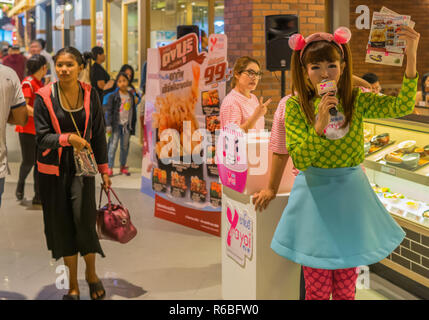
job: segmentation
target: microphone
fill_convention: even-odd
[[[322,97],[327,94],[330,95],[335,96],[337,91],[337,87],[336,82],[335,80],[330,80],[324,79],[321,83],[317,84],[317,86],[318,94]],[[335,116],[337,115],[338,111],[335,105],[334,107],[330,108],[329,111],[330,115]]]

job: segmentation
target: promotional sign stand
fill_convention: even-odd
[[[213,34],[209,36],[208,52],[198,52],[198,36],[192,32],[167,45],[156,49],[148,49],[147,80],[145,111],[146,128],[151,128],[148,133],[151,138],[150,151],[143,160],[142,175],[142,192],[155,197],[155,216],[218,236],[220,236],[221,186],[215,158],[216,150],[216,130],[220,129],[219,111],[221,102],[225,95],[226,83],[230,75],[227,59],[227,36],[220,34]]]
[[[272,152],[268,151],[269,135],[265,132],[254,133],[257,135],[245,134],[238,126],[228,125],[223,128],[218,140],[217,155],[220,176],[222,183],[222,234],[221,238],[222,254],[222,289],[223,299],[229,300],[242,299],[299,299],[300,291],[300,278],[301,270],[300,266],[276,254],[270,247],[274,232],[289,198],[295,177],[293,173],[293,163],[291,158],[288,162],[282,176],[277,196],[263,212],[256,212],[252,200],[252,195],[268,185],[272,161]]]
[[[261,300],[281,299],[288,300],[299,300],[300,292],[300,278],[301,266],[278,255],[269,247],[276,227],[289,198],[289,193],[281,194],[271,201],[267,209],[261,212],[256,212],[251,200],[252,196],[248,194],[242,194],[227,187],[223,187],[222,210],[222,298],[226,300]]]

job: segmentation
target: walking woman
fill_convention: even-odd
[[[26,67],[28,76],[22,81],[22,90],[27,103],[28,121],[25,126],[16,126],[16,130],[19,134],[19,140],[21,148],[22,158],[19,173],[19,179],[17,184],[16,195],[17,200],[23,200],[24,194],[25,180],[36,162],[36,149],[35,128],[33,116],[34,110],[33,110],[36,93],[39,89],[43,87],[42,79],[44,78],[47,72],[47,61],[45,57],[37,54],[32,56],[27,62]],[[32,201],[33,205],[41,205],[38,189],[38,177],[37,168],[35,167],[33,171],[34,181],[34,196]]]
[[[86,262],[86,280],[89,285],[91,299],[104,299],[106,291],[96,273],[95,260],[95,253],[104,256],[96,231],[95,177],[77,176],[74,161],[74,152],[87,148],[93,150],[104,188],[108,188],[112,185],[107,173],[107,148],[103,115],[98,96],[94,88],[77,80],[85,65],[85,61],[81,53],[73,47],[60,49],[54,58],[56,70],[59,81],[40,90],[37,94],[35,105],[36,138],[38,147],[37,163],[39,171],[40,193],[43,206],[45,233],[48,249],[52,251],[53,258],[58,259],[63,258],[65,264],[69,269],[69,293],[62,298],[66,300],[79,300],[80,296],[77,277],[78,257],[79,252]],[[76,125],[80,132],[77,134]]]

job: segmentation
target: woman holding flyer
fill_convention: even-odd
[[[389,214],[373,191],[360,165],[364,159],[363,138],[363,118],[394,118],[406,115],[413,112],[418,78],[416,67],[417,50],[420,34],[406,26],[401,26],[398,37],[406,42],[407,65],[399,97],[379,96],[369,92],[365,93],[352,87],[352,57],[348,43],[352,33],[344,27],[337,30],[334,35],[326,33],[316,33],[304,39],[302,35],[297,34],[291,37],[289,44],[293,50],[291,71],[294,87],[298,94],[287,100],[285,113],[286,147],[296,166],[300,171],[295,181],[288,204],[276,229],[271,246],[276,253],[303,266],[306,289],[306,299],[329,300],[331,295],[336,300],[354,300],[358,266],[377,263],[391,253],[402,241],[405,234]],[[334,95],[326,94],[321,98],[315,88],[325,80],[336,81],[338,92]],[[331,114],[335,106],[336,116]]]

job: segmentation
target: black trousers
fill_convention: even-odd
[[[35,135],[24,133],[19,133],[19,139],[21,148],[22,160],[19,172],[19,177],[18,184],[24,184],[27,177],[34,165],[33,175],[34,177],[34,189],[35,197],[39,199],[39,178],[36,161],[37,147],[36,142]]]

